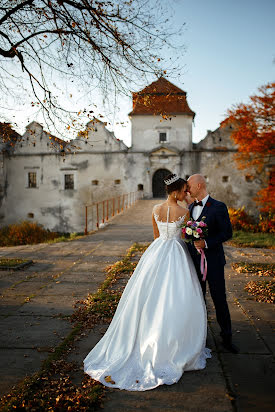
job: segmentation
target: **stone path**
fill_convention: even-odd
[[[107,265],[119,259],[133,242],[147,242],[152,240],[151,211],[157,200],[139,200],[135,206],[116,217],[104,228],[94,234],[72,242],[18,247],[0,248],[0,256],[30,258],[36,263],[22,271],[0,271],[1,302],[0,315],[1,330],[0,347],[0,393],[4,394],[17,382],[27,375],[39,370],[42,360],[46,358],[51,351],[71,331],[71,325],[67,318],[74,310],[75,301],[95,292],[104,279],[103,269]],[[207,298],[209,321],[208,345],[213,351],[213,358],[208,361],[207,368],[202,371],[185,373],[178,384],[170,386],[163,386],[154,390],[141,393],[109,390],[103,408],[107,411],[194,411],[270,411],[274,404],[273,386],[274,376],[274,305],[255,302],[243,290],[244,284],[248,281],[247,276],[238,274],[231,269],[231,263],[235,261],[275,261],[275,251],[255,249],[239,249],[226,246],[228,264],[226,268],[228,299],[233,322],[234,340],[241,350],[239,355],[228,354],[219,343],[219,332],[216,322],[211,299]],[[72,357],[79,362],[81,368],[83,359],[101,337],[105,329],[101,328],[91,332],[79,342]],[[234,399],[231,403],[230,394]]]
[[[33,265],[20,271],[0,271],[0,328],[1,332],[0,343],[0,395],[4,394],[16,383],[26,376],[40,369],[41,361],[45,359],[51,351],[70,331],[72,326],[67,317],[74,312],[74,303],[88,294],[95,292],[104,279],[104,268],[124,256],[127,249],[136,241],[152,241],[151,214],[152,208],[156,201],[140,201],[134,206],[112,220],[106,227],[95,233],[78,240],[69,242],[0,248],[0,256],[25,258],[34,260]]]

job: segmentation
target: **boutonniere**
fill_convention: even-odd
[[[212,203],[208,201],[206,204],[206,205],[208,208],[211,204]]]

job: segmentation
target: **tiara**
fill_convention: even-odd
[[[175,182],[180,179],[178,175],[175,174],[172,178],[165,180],[164,181],[165,184],[168,185],[169,185]]]

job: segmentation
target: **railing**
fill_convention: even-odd
[[[136,192],[132,192],[125,194],[109,199],[98,202],[93,203],[85,206],[85,235],[89,234],[88,233],[88,225],[90,226],[90,230],[98,229],[101,222],[103,224],[106,222],[112,217],[133,205],[142,195],[141,191]]]

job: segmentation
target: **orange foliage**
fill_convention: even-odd
[[[236,209],[232,208],[228,208],[229,215],[233,230],[240,230],[252,232],[275,233],[275,215],[270,212],[265,215],[260,215],[256,221],[254,217],[254,219],[246,212],[244,207]]]
[[[270,170],[272,163],[272,158],[275,154],[275,83],[269,83],[259,88],[259,95],[250,96],[250,104],[242,104],[235,105],[232,109],[228,110],[228,116],[221,124],[220,126],[233,125],[233,130],[231,136],[238,147],[238,153],[236,157],[237,162],[240,168],[255,167],[260,172],[267,166]],[[262,207],[262,211],[274,210],[274,179],[274,167],[270,172],[268,187],[263,189],[259,192],[256,200]],[[270,197],[270,196],[273,196],[273,202]]]
[[[246,212],[243,205],[243,207],[241,208],[236,209],[232,208],[228,208],[229,215],[233,230],[238,230],[253,231],[253,227],[254,227],[252,219]]]
[[[0,246],[12,246],[28,244],[35,244],[45,242],[45,241],[54,239],[59,236],[56,232],[51,232],[35,222],[24,221],[17,224],[12,224],[2,228],[0,231]]]
[[[262,189],[259,191],[255,200],[261,207],[261,212],[267,213],[269,212],[274,214],[275,210],[275,167],[273,166],[272,170],[269,175],[269,182],[267,187]]]

